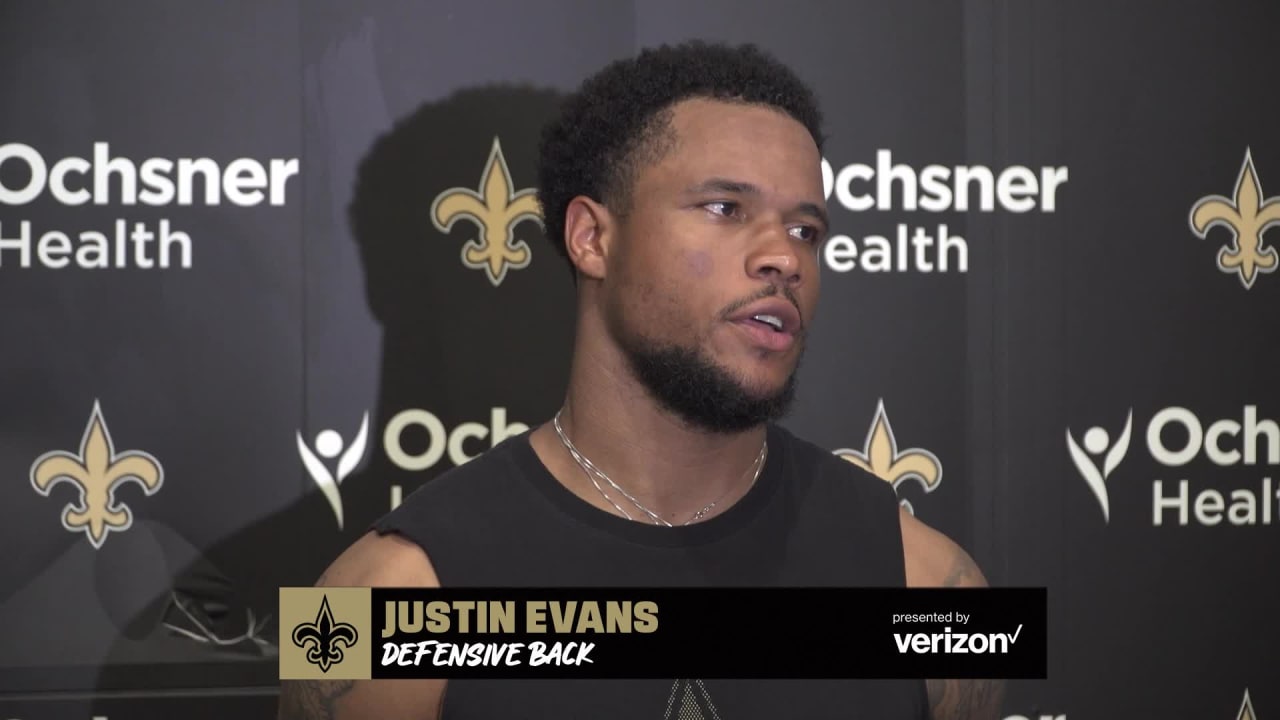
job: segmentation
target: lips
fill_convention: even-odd
[[[794,305],[783,300],[775,299],[768,299],[753,304],[734,315],[730,320],[742,328],[755,343],[770,350],[779,351],[788,349],[794,342],[801,325],[800,316]]]

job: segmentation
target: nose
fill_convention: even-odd
[[[796,246],[798,242],[788,235],[785,228],[775,227],[764,233],[747,257],[747,272],[751,277],[792,286],[798,285],[801,281],[802,260]]]

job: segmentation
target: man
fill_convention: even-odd
[[[986,580],[963,549],[902,511],[889,484],[780,428],[818,299],[820,246],[828,232],[821,172],[821,117],[813,95],[788,69],[757,49],[691,43],[648,51],[609,66],[586,82],[543,136],[538,185],[548,234],[573,266],[578,291],[577,332],[567,394],[556,417],[422,486],[336,560],[318,586],[696,586],[700,585],[983,586]],[[281,719],[583,717],[732,720],[760,717],[997,718],[1001,699],[999,684],[967,681],[572,681],[387,681],[282,682]]]

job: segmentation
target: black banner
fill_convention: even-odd
[[[1047,590],[1039,588],[947,589],[724,588],[494,589],[372,589],[371,615],[376,641],[371,658],[373,678],[794,678],[1045,678],[1047,674]]]

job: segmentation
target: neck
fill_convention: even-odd
[[[578,342],[560,419],[561,427],[578,452],[646,508],[671,524],[683,524],[712,502],[717,503],[702,519],[717,515],[741,498],[752,484],[767,430],[763,424],[738,433],[715,433],[692,426],[659,404],[632,375],[620,351],[613,344]],[[559,438],[551,422],[531,433],[535,450],[558,480],[581,498],[607,512],[619,514],[614,502],[639,522],[654,521],[601,478],[596,480],[613,501],[604,497]]]

